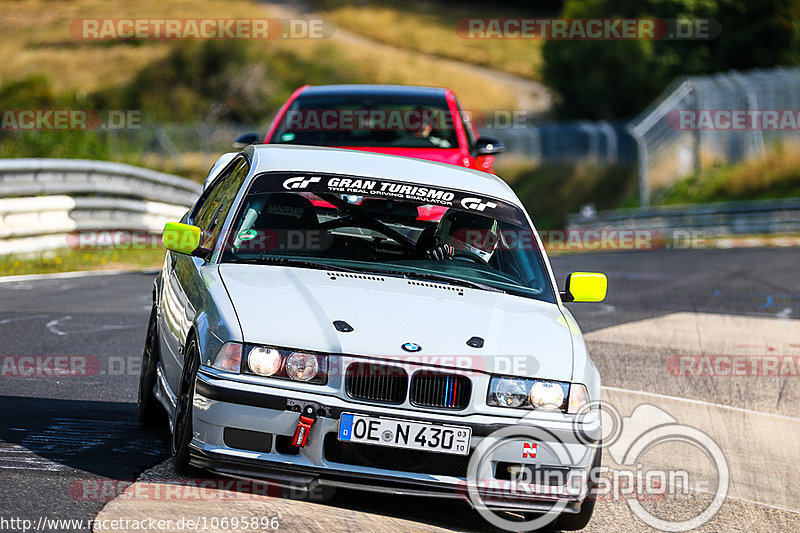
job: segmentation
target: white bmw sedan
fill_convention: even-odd
[[[167,413],[172,433],[171,450],[177,470],[204,469],[223,475],[264,479],[301,491],[328,485],[389,493],[463,499],[484,512],[547,513],[564,530],[583,527],[592,514],[600,457],[599,374],[589,357],[580,330],[563,302],[603,300],[607,278],[597,273],[572,273],[560,294],[533,222],[509,186],[494,175],[438,163],[348,150],[261,145],[249,147],[216,166],[201,197],[181,221],[167,224],[163,239],[168,254],[155,284],[140,381],[139,418],[155,424]]]

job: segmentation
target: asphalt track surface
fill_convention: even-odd
[[[18,377],[5,368],[0,380],[0,481],[0,517],[9,518],[94,518],[107,502],[100,498],[88,502],[76,495],[85,483],[100,480],[134,480],[141,472],[167,459],[166,432],[141,427],[135,416],[138,367],[149,308],[153,273],[123,273],[119,274],[0,282],[0,356],[73,356],[94,366],[94,376]],[[604,271],[609,277],[609,295],[605,303],[569,305],[587,337],[592,355],[601,370],[605,386],[664,394],[794,417],[798,398],[797,378],[776,384],[774,390],[757,382],[716,383],[663,379],[663,360],[676,350],[628,346],[602,340],[592,341],[592,332],[602,333],[612,327],[681,312],[720,314],[783,319],[800,319],[800,249],[738,249],[734,250],[675,250],[565,255],[551,259],[560,284],[569,271]],[[344,493],[323,504],[331,513],[345,511],[406,518],[424,527],[437,526],[458,530],[481,529],[477,515],[456,504],[435,504],[411,499]],[[798,525],[783,507],[747,503],[723,509],[720,516],[750,530],[781,530]],[[613,507],[600,507],[592,524],[614,526],[617,510]],[[764,491],[782,490],[765,483]],[[725,522],[717,524],[717,530],[728,529]]]

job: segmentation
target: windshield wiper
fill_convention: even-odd
[[[263,254],[253,257],[235,257],[229,260],[230,263],[267,263],[304,268],[355,273],[367,273],[407,279],[421,279],[455,286],[459,286],[492,292],[505,293],[506,291],[492,286],[476,282],[434,274],[427,273],[405,272],[407,271],[343,267],[330,265],[302,259],[298,259],[290,257]]]
[[[376,269],[375,274],[382,274],[410,279],[420,279],[452,285],[488,291],[492,292],[505,293],[504,290],[488,285],[476,282],[434,274],[410,272],[393,270],[385,271]]]
[[[335,266],[302,259],[298,259],[290,257],[261,254],[254,257],[236,257],[232,258],[227,262],[234,263],[266,263],[303,268],[315,269],[331,271],[356,272],[360,272],[360,270],[344,267]]]

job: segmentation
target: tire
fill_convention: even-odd
[[[167,420],[165,411],[156,397],[154,391],[157,379],[156,371],[160,356],[157,327],[156,310],[155,305],[151,310],[143,353],[140,374],[137,407],[138,419],[147,426],[164,426]]]
[[[558,516],[552,524],[552,527],[557,530],[573,531],[585,528],[589,522],[593,514],[597,498],[597,485],[596,481],[601,465],[602,451],[602,447],[599,442],[588,480],[589,486],[586,497],[581,506],[580,512],[576,514],[562,514]]]
[[[188,343],[174,414],[171,442],[171,450],[173,465],[178,472],[184,474],[196,474],[198,470],[190,465],[190,451],[189,446],[193,436],[193,402],[197,373],[199,368],[200,356],[197,342],[193,337]]]

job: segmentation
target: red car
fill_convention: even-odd
[[[442,88],[378,85],[345,85],[313,86],[307,85],[296,90],[278,112],[263,142],[274,144],[292,144],[337,147],[411,157],[452,164],[493,173],[494,156],[504,150],[503,144],[495,139],[478,136],[451,90]],[[260,142],[260,135],[251,133],[239,137],[234,146],[240,147]]]

